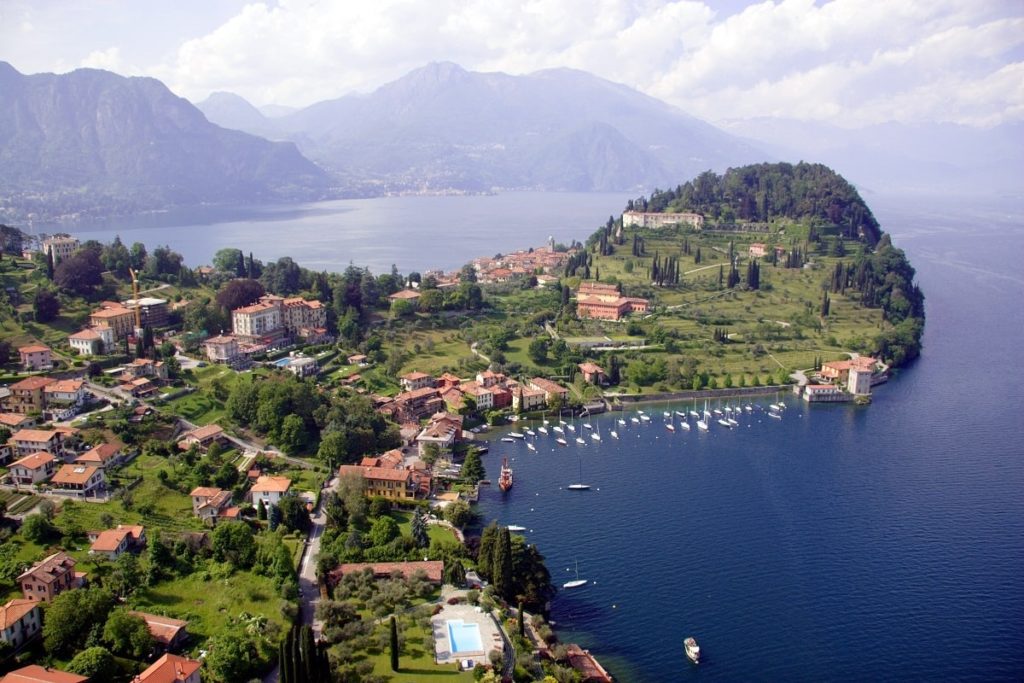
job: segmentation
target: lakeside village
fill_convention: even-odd
[[[358,268],[332,283],[298,269],[288,258],[264,266],[236,249],[219,252],[215,264],[190,270],[169,250],[147,255],[142,247],[84,245],[65,234],[17,244],[7,227],[1,269],[8,298],[4,337],[27,342],[5,350],[19,366],[0,391],[2,546],[0,568],[8,600],[0,609],[3,681],[247,681],[276,668],[282,681],[417,680],[416,671],[463,680],[611,681],[611,677],[587,650],[560,642],[543,618],[555,588],[538,549],[508,529],[487,525],[479,537],[464,533],[475,526],[474,502],[487,479],[480,434],[509,420],[620,409],[627,400],[776,393],[791,371],[718,372],[723,385],[690,367],[682,391],[634,374],[659,370],[643,353],[678,348],[682,333],[652,341],[637,325],[661,309],[647,296],[623,294],[621,283],[646,257],[635,236],[632,259],[612,262],[604,245],[555,244],[474,261],[460,272],[374,278]],[[851,353],[845,360],[809,363],[793,389],[808,402],[865,398],[889,373],[882,360]],[[705,220],[700,214],[627,212],[604,232],[623,244],[627,227],[653,242],[660,230],[696,242]],[[696,256],[701,301],[723,296],[723,268],[735,269],[741,258],[730,240],[728,249],[706,245],[713,269]],[[541,308],[532,339],[498,338],[512,310],[524,317]],[[794,246],[751,240],[743,254],[751,261],[792,254]],[[444,316],[468,326],[476,315],[498,333],[456,339]],[[506,294],[520,307],[487,312],[483,294],[488,286],[494,298]],[[56,312],[42,294],[52,281],[62,290]],[[103,256],[103,273],[88,279],[79,271]],[[676,274],[679,266],[654,254],[647,260]],[[716,328],[713,351],[736,338]],[[816,278],[802,263],[790,275]],[[599,266],[624,277],[600,279]],[[117,291],[131,296],[85,302]],[[635,354],[627,366],[615,354]]]

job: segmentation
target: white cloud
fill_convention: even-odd
[[[157,76],[182,95],[198,100],[215,90],[235,91],[256,103],[306,104],[355,91],[367,91],[430,61],[451,60],[471,69],[521,73],[568,65],[629,85],[712,121],[767,115],[824,120],[849,126],[884,121],[952,121],[983,125],[1024,118],[1021,70],[1024,66],[1024,5],[995,0],[756,0],[738,12],[718,13],[721,3],[711,0],[342,0],[269,0],[243,5],[225,21],[206,19],[215,29],[184,38],[160,63],[131,71]],[[152,61],[105,37],[106,42],[90,47],[81,63],[121,70]]]

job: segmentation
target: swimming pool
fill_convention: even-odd
[[[285,357],[273,362],[273,364],[279,367],[285,367],[290,363],[292,359],[288,357]]]
[[[474,623],[465,623],[461,620],[447,620],[447,627],[452,654],[471,652],[483,652],[483,647],[480,632],[479,625]]]

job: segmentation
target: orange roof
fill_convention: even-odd
[[[39,604],[38,602],[25,599],[12,599],[0,608],[0,631],[4,631],[14,625]]]
[[[13,439],[17,441],[38,442],[36,443],[48,442],[58,435],[59,431],[53,430],[21,429],[13,435]]]
[[[11,427],[15,427],[29,420],[28,416],[12,413],[0,413],[0,424]]]
[[[282,493],[287,492],[291,485],[291,481],[288,477],[263,475],[258,478],[251,490],[254,492],[277,492]]]
[[[277,308],[276,304],[266,303],[259,303],[232,310],[232,313],[251,314],[272,310]]]
[[[187,621],[176,619],[169,617],[134,611],[130,611],[129,614],[142,618],[146,623],[152,635],[157,642],[165,646],[173,642],[181,630],[187,627]]]
[[[555,393],[560,394],[567,393],[568,390],[554,382],[544,378],[534,378],[529,381],[539,389],[547,393]]]
[[[95,311],[90,314],[90,317],[103,319],[110,318],[115,318],[133,315],[133,311],[126,308],[114,308],[112,307]]]
[[[52,478],[51,483],[58,485],[85,485],[90,479],[100,469],[94,466],[82,465],[72,465],[63,465]]]
[[[593,363],[589,362],[585,362],[578,365],[579,369],[583,372],[587,374],[595,373],[602,374],[604,373],[603,369],[599,366]]]
[[[23,467],[31,470],[35,470],[40,468],[55,460],[53,455],[44,451],[40,451],[24,457],[12,464],[10,468],[17,467]]]
[[[220,493],[223,489],[212,487],[198,487],[193,489],[189,495],[192,497],[198,497],[211,498]]]
[[[392,294],[387,298],[394,300],[402,299],[409,300],[418,298],[422,295],[417,291],[409,289],[406,289]]]
[[[237,342],[233,336],[227,335],[217,335],[219,336],[212,337],[208,339],[204,342],[205,344],[222,345],[228,344]]]
[[[344,465],[339,468],[339,475],[343,476],[346,474],[357,474],[365,479],[402,482],[407,481],[411,473],[409,470],[386,467],[366,467],[359,465]]]
[[[417,371],[413,371],[402,376],[401,379],[413,381],[432,377],[429,374]]]
[[[102,338],[100,334],[91,328],[86,328],[69,336],[69,340],[77,340],[94,341]]]
[[[11,391],[23,390],[24,391],[32,391],[37,390],[51,383],[57,381],[53,378],[42,376],[34,376],[22,380],[10,386]]]
[[[99,533],[97,538],[90,547],[90,550],[96,552],[113,552],[118,548],[131,533],[128,529],[123,528],[119,529],[111,529],[105,530]]]
[[[50,393],[74,393],[79,391],[82,387],[84,383],[83,380],[70,379],[68,380],[60,380],[47,385],[44,389],[45,392]]]
[[[164,655],[148,668],[133,679],[133,683],[175,683],[187,680],[192,675],[201,668],[201,662],[168,653]]]
[[[204,440],[222,434],[224,430],[218,425],[214,423],[190,431],[182,435],[182,439],[191,437],[200,440]]]
[[[94,463],[104,463],[114,458],[120,450],[116,445],[107,443],[98,445],[87,451],[75,459],[75,462]]]
[[[47,352],[52,351],[48,346],[42,345],[37,344],[35,345],[30,345],[18,348],[19,353],[24,354]]]
[[[1,679],[0,683],[87,683],[89,679],[83,676],[53,669],[45,668],[39,665],[33,664],[9,673]]]

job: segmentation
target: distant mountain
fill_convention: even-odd
[[[320,197],[331,185],[327,173],[304,157],[293,144],[269,142],[249,134],[214,126],[189,102],[172,94],[161,82],[150,78],[126,78],[106,71],[83,69],[60,75],[49,74],[23,75],[6,63],[0,62],[0,205],[4,214],[17,216],[33,212],[43,218],[75,213],[107,214],[204,203],[269,201]]]
[[[747,141],[740,140],[669,105],[628,88],[573,69],[555,69],[522,76],[469,72],[452,63],[434,63],[419,69],[366,95],[353,95],[318,103],[278,119],[247,122],[236,112],[232,121],[244,130],[264,132],[266,122],[295,142],[305,154],[351,182],[370,182],[389,189],[456,189],[525,188],[584,191],[645,190],[675,183],[698,172],[765,159],[765,153]],[[212,119],[228,124],[219,114]]]
[[[757,118],[730,122],[724,129],[749,139],[780,158],[817,160],[833,167],[866,191],[911,192],[930,194],[1020,194],[1024,184],[1024,124],[1005,124],[989,128],[979,128],[953,124],[916,124],[886,123],[851,129],[824,123],[771,118]]]
[[[299,108],[285,105],[269,104],[259,108],[259,112],[264,116],[268,118],[279,118],[294,113],[299,110]]]
[[[242,131],[263,137],[274,137],[277,133],[276,128],[262,112],[242,97],[233,93],[223,92],[214,92],[206,99],[195,104],[196,108],[200,110],[210,122],[224,128]]]

